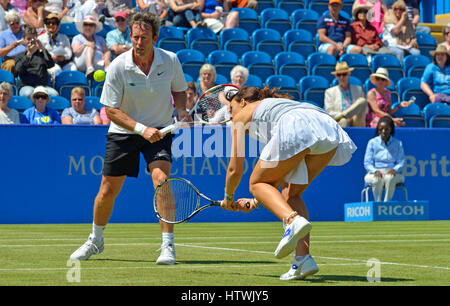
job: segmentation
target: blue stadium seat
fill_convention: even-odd
[[[307,7],[308,9],[316,11],[319,15],[321,15],[326,11],[328,10],[328,5],[329,1],[327,0],[310,0]]]
[[[311,76],[306,76],[302,78],[299,82],[299,88],[302,98],[306,100],[312,101],[320,107],[323,108],[324,106],[324,96],[325,90],[329,88],[329,81],[325,78],[321,76],[317,75],[309,75]]]
[[[187,45],[185,37],[184,32],[176,27],[172,26],[164,26],[160,28],[157,44],[158,47],[169,51],[176,52],[181,49],[186,49]]]
[[[283,75],[287,75],[291,77],[298,83],[300,79],[308,74],[308,70],[304,58],[301,54],[293,52],[285,51],[286,52],[281,52],[274,57],[274,63],[277,74]]]
[[[253,50],[258,51],[262,51],[268,53],[272,59],[279,53],[284,51],[284,45],[280,35],[278,31],[272,29],[266,28],[256,29],[252,34]]]
[[[201,67],[205,62],[205,57],[201,51],[190,49],[183,49],[176,52],[176,54],[179,60],[183,70],[183,72],[189,74],[195,81],[199,75],[199,71]]]
[[[227,78],[228,82],[230,81],[230,73],[234,66],[239,65],[239,59],[237,55],[233,52],[225,50],[217,50],[210,53],[208,57],[208,62],[215,67],[217,74],[221,74]]]
[[[48,104],[46,105],[49,107],[60,112],[67,108],[70,108],[71,106],[70,100],[67,99],[67,98],[60,96],[50,96],[50,100]]]
[[[426,121],[421,112],[420,108],[417,104],[413,103],[409,107],[405,108],[400,108],[392,115],[395,117],[401,117],[406,127],[420,127],[424,128],[428,126],[427,125]],[[397,105],[401,103],[402,102],[396,102],[398,103],[394,103],[391,107],[393,109],[397,107]]]
[[[60,23],[60,28],[59,32],[68,36],[71,41],[72,39],[72,38],[80,33],[77,29],[75,23]]]
[[[289,14],[285,11],[281,9],[277,8],[267,8],[261,12],[260,19],[261,24],[261,28],[268,28],[273,29],[279,32],[282,37],[285,32],[292,28],[291,22],[290,21]]]
[[[112,26],[105,23],[104,22],[102,30],[98,33],[96,34],[104,38],[106,38],[107,33],[115,29],[116,28]]]
[[[430,126],[428,127],[433,128],[450,128],[450,115],[436,115],[432,117],[431,117],[429,122]]]
[[[429,57],[431,59],[433,58],[429,52],[435,50],[437,46],[437,43],[435,38],[430,34],[423,32],[416,32],[416,36],[419,49],[422,55]]]
[[[250,74],[254,74],[258,76],[262,80],[266,80],[270,76],[276,74],[275,68],[272,62],[270,55],[264,52],[258,51],[250,51],[243,54],[241,58],[241,65],[249,69]]]
[[[289,15],[294,11],[301,8],[305,8],[305,1],[303,0],[275,0],[274,3],[275,7],[283,10],[287,12]],[[258,0],[258,4],[259,6],[259,2]]]
[[[271,75],[273,76],[269,76],[265,81],[265,84],[270,88],[280,88],[279,91],[281,93],[286,93],[290,94],[293,98],[293,100],[300,100],[301,96],[300,92],[297,87],[297,82],[291,77],[287,75]]]
[[[316,52],[316,48],[315,44],[314,39],[311,33],[305,30],[299,29],[292,29],[287,31],[286,31],[283,37],[284,42],[285,46],[285,50],[288,51],[295,52],[301,54],[305,59],[311,54]]]
[[[298,9],[291,13],[291,21],[293,29],[302,29],[307,31],[311,33],[312,37],[313,36],[317,33],[316,25],[317,27],[317,22],[320,16],[316,11],[308,9]]]
[[[425,68],[431,61],[432,60],[428,57],[423,55],[409,55],[404,58],[403,63],[403,69],[406,77],[416,77],[421,78],[425,69]]]
[[[231,28],[229,29],[224,29],[220,32],[219,37],[220,48],[223,50],[232,51],[240,58],[245,52],[252,51],[252,46],[250,37],[247,31],[243,29],[239,28]]]
[[[258,0],[257,3],[258,1],[257,13],[260,14],[264,9],[269,8],[274,8],[275,6],[275,4],[273,0]]]
[[[426,120],[429,127],[432,127],[434,122],[431,122],[432,117],[436,122],[439,121],[434,118],[436,118],[440,116],[444,117],[445,116],[450,117],[450,106],[444,103],[436,102],[438,103],[430,103],[426,105],[423,109],[423,112],[425,120]],[[436,127],[437,123],[435,123]]]
[[[6,82],[11,84],[13,88],[13,95],[16,95],[17,93],[17,87],[16,87],[14,74],[9,71],[2,69],[0,69],[0,78],[1,82]]]
[[[371,66],[373,72],[377,72],[376,71],[379,67],[383,67],[388,69],[389,77],[394,83],[395,84],[402,78],[404,77],[404,72],[400,62],[397,58],[397,57],[391,54],[378,54],[374,56],[373,55]]]
[[[186,35],[186,39],[188,48],[200,51],[206,57],[213,51],[219,49],[219,42],[215,33],[210,28],[204,27],[195,27],[197,28],[192,28],[187,31]]]
[[[55,76],[55,90],[57,90],[60,96],[64,97],[70,101],[71,95],[71,90],[75,87],[80,87],[84,89],[86,96],[90,95],[91,89],[88,81],[84,73],[77,71],[70,71],[64,70],[60,72]]]
[[[399,80],[397,84],[397,87],[400,99],[404,101],[410,101],[411,97],[415,97],[415,104],[422,108],[429,103],[429,99],[427,95],[423,92],[420,85],[422,81],[418,78],[414,77],[406,77]]]
[[[21,96],[14,96],[16,95],[12,96],[7,105],[10,108],[18,110],[16,111],[22,112],[27,109],[31,107],[33,107],[33,102],[29,98]]]
[[[307,60],[308,70],[311,75],[318,75],[323,77],[327,79],[330,84],[335,77],[331,72],[335,71],[336,62],[336,58],[330,54],[317,52],[308,56]]]
[[[249,33],[253,33],[253,31],[261,27],[259,22],[258,13],[252,9],[248,8],[244,7],[246,8],[233,8],[232,11],[238,11],[239,15],[239,28],[246,30]]]
[[[88,109],[95,109],[99,111],[104,105],[100,102],[100,98],[96,96],[86,96],[85,99],[85,108]]]
[[[192,82],[196,81],[192,78],[192,76],[186,73],[184,73],[184,76],[187,83]]]
[[[341,62],[345,61],[346,63],[347,61],[348,66],[354,68],[354,69],[351,73],[351,75],[358,78],[363,82],[369,78],[372,73],[372,70],[369,65],[366,57],[362,54],[358,54],[346,53],[341,56],[339,60]]]
[[[255,75],[249,74],[246,84],[243,86],[250,86],[262,88],[264,84],[260,77],[259,77]]]

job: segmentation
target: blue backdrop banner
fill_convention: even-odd
[[[5,125],[0,127],[1,148],[0,153],[1,166],[0,187],[0,223],[6,224],[23,223],[92,223],[93,202],[100,185],[107,127],[85,126],[47,126]],[[450,215],[448,191],[450,187],[450,169],[448,157],[450,150],[450,129],[420,129],[398,128],[395,135],[403,141],[406,157],[405,174],[409,200],[429,200],[429,219],[434,220],[450,220]],[[206,195],[214,199],[222,199],[230,145],[229,130],[221,127],[211,128],[195,128],[180,130],[174,139],[173,145],[174,161],[171,176],[184,177],[191,181]],[[308,188],[304,196],[312,221],[344,221],[344,203],[359,202],[364,176],[363,159],[368,140],[374,136],[374,129],[350,127],[347,131],[358,147],[351,161],[342,167],[327,167]],[[123,188],[116,201],[110,222],[157,222],[152,206],[153,186],[142,158],[139,178],[127,178]],[[210,208],[197,215],[189,222],[272,221],[278,220],[264,208],[246,214],[223,211],[219,208]],[[252,168],[256,162],[261,145],[255,141],[249,141],[246,151],[245,173],[236,192],[236,197],[249,197],[248,182]],[[393,200],[402,200],[402,192],[397,192]]]

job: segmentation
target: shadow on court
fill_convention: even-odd
[[[270,261],[245,261],[239,260],[241,261],[225,260],[177,260],[177,265],[212,265],[247,264],[273,264],[276,262]],[[156,258],[151,260],[131,259],[126,259],[104,258],[98,258],[96,259],[91,259],[88,261],[93,261],[116,262],[125,262],[146,263],[156,263]]]
[[[330,283],[353,282],[358,282],[370,284],[377,284],[375,283],[369,283],[366,276],[344,275],[325,275],[317,274],[307,278],[304,280],[298,280],[299,282],[320,283]],[[381,277],[380,282],[383,283],[390,283],[401,282],[414,281],[413,279],[397,278]],[[279,276],[273,275],[275,276],[270,276],[275,278],[279,278]]]

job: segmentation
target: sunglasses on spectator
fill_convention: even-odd
[[[19,25],[20,23],[20,21],[16,21],[14,22],[10,22],[9,25],[11,26],[15,25]]]
[[[48,96],[43,94],[36,94],[34,97],[34,99],[48,99]]]
[[[450,33],[450,32],[445,32],[445,35],[449,35]]]
[[[123,18],[122,18],[116,18],[115,21],[118,22],[123,22],[127,20]]]
[[[344,77],[348,75],[348,73],[337,73],[336,76],[339,77]]]
[[[403,11],[405,10],[402,8],[394,8],[394,10],[398,10]]]
[[[44,24],[49,25],[59,25],[59,22],[55,21],[48,21]]]
[[[84,23],[83,26],[90,27],[94,27],[97,25],[90,23]]]
[[[375,80],[381,81],[379,80],[383,81],[386,81],[386,79],[379,77],[375,77]]]

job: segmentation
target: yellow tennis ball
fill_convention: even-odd
[[[93,77],[96,82],[101,82],[105,80],[105,72],[102,70],[96,70],[94,73]]]

